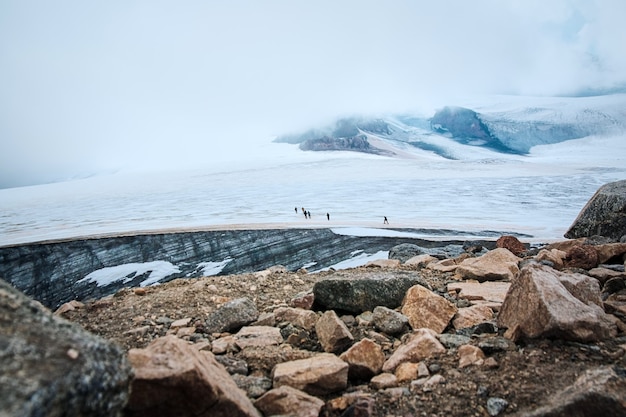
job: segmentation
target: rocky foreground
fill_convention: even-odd
[[[397,416],[424,415],[469,416],[525,415],[539,416],[600,415],[626,415],[626,244],[586,239],[570,240],[531,250],[513,237],[502,237],[494,250],[468,246],[462,255],[448,259],[419,253],[419,247],[404,244],[393,248],[388,259],[359,268],[313,274],[276,267],[250,274],[183,279],[148,288],[124,289],[114,295],[96,301],[64,304],[54,315],[3,283],[0,294],[2,415],[251,416],[289,415],[300,416]]]

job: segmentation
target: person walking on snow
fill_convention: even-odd
[[[329,222],[330,219],[330,216],[328,212],[326,215]]]
[[[384,222],[382,223],[386,224],[389,224],[388,220],[386,216],[384,216]]]

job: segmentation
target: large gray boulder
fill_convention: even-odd
[[[4,281],[0,279],[0,370],[0,413],[1,417],[50,416],[120,416],[128,398],[131,369],[122,350],[114,344],[84,330],[79,326],[54,315],[39,303],[30,299]]]
[[[590,237],[596,235],[608,237],[617,240],[626,235],[626,180],[623,180],[602,185],[584,207],[568,231],[563,235],[567,238],[571,238]]]
[[[345,311],[357,314],[366,311],[372,311],[375,307],[382,306],[394,309],[400,305],[408,289],[417,284],[424,284],[417,272],[406,273],[402,271],[386,272],[382,271],[374,274],[364,273],[357,278],[348,278],[338,274],[333,277],[321,280],[315,283],[313,290],[315,302],[320,308]]]

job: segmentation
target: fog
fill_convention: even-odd
[[[162,170],[230,163],[243,164],[254,159],[256,147],[269,143],[273,136],[313,126],[344,115],[411,111],[425,113],[466,96],[490,94],[542,95],[577,95],[626,87],[626,31],[622,21],[626,13],[626,2],[619,0],[488,1],[332,1],[296,2],[284,0],[254,1],[110,1],[97,3],[80,1],[7,0],[0,3],[0,188],[50,182],[122,170]]]

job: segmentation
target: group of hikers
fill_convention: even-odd
[[[305,219],[311,219],[311,213],[303,207],[301,207],[301,210],[304,215]],[[389,224],[388,220],[386,216],[384,216],[383,224]],[[328,213],[326,213],[327,220],[330,221],[330,214]],[[298,207],[296,207],[294,208],[296,215],[298,212]]]

